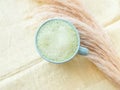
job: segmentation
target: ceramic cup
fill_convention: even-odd
[[[45,60],[49,62],[51,62],[57,64],[64,63],[71,60],[76,54],[84,55],[88,55],[89,51],[87,48],[80,46],[80,33],[79,35],[78,31],[72,23],[64,19],[58,18],[54,18],[50,19],[44,22],[39,28],[35,37],[35,45],[38,52],[41,57]],[[49,23],[57,22],[55,21],[60,22],[60,24],[56,26],[59,27],[63,27],[61,25],[65,23],[65,24],[69,24],[67,25],[72,28],[73,32],[74,31],[77,38],[76,50],[74,52],[70,57],[69,55],[69,58],[62,60],[53,60],[50,58],[45,56],[43,52],[41,51],[39,47],[40,47],[39,44],[39,43],[43,41],[39,41],[38,37],[39,38],[40,37],[43,26],[44,28],[46,24],[47,28],[48,26],[48,31],[50,27],[51,29],[52,25],[55,26],[52,24],[49,25]],[[53,49],[54,51],[54,47],[53,45]],[[47,53],[47,48],[46,51]],[[55,36],[54,38],[56,38]]]

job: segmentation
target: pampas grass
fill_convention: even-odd
[[[89,55],[85,57],[87,57],[93,63],[103,72],[111,79],[116,82],[116,83],[120,85],[120,59],[117,55],[117,53],[110,40],[108,35],[107,34],[103,29],[94,19],[89,13],[88,10],[85,9],[81,3],[80,0],[44,0],[36,0],[36,2],[40,3],[44,3],[42,6],[38,7],[32,15],[38,19],[39,19],[40,22],[37,23],[39,23],[51,18],[56,18],[54,17],[65,19],[73,23],[79,31],[81,40],[81,46],[87,47],[90,51]]]

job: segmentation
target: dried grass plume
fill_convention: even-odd
[[[59,17],[68,20],[74,24],[79,31],[81,40],[81,46],[85,46],[86,47],[90,50],[90,54],[87,56],[86,57],[92,62],[103,72],[114,81],[118,84],[120,85],[120,58],[115,54],[117,53],[110,40],[108,35],[107,34],[103,29],[94,19],[89,13],[83,6],[80,1],[81,0],[74,0],[74,3],[73,0],[36,0],[39,4],[39,2],[44,4],[39,7],[38,6],[37,10],[33,13],[37,20],[39,16],[39,21],[41,22],[51,18]],[[36,13],[40,12],[39,13],[39,14]]]

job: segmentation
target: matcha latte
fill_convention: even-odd
[[[79,44],[80,42],[78,33],[75,27],[70,23],[62,19],[51,19],[53,20],[48,20],[48,21],[42,24],[37,33],[36,38],[36,43],[37,49],[41,56],[48,61],[52,62],[59,63],[65,62],[72,58],[75,54],[76,56],[77,50],[78,52]]]

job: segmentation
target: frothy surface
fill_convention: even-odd
[[[76,51],[78,47],[78,41],[77,34],[73,27],[68,23],[62,20],[53,20],[49,21],[43,25],[42,26],[39,31],[37,35],[37,46],[40,52],[44,57],[49,59],[49,60],[58,62],[65,61],[67,59],[71,58],[71,56],[73,56]]]

